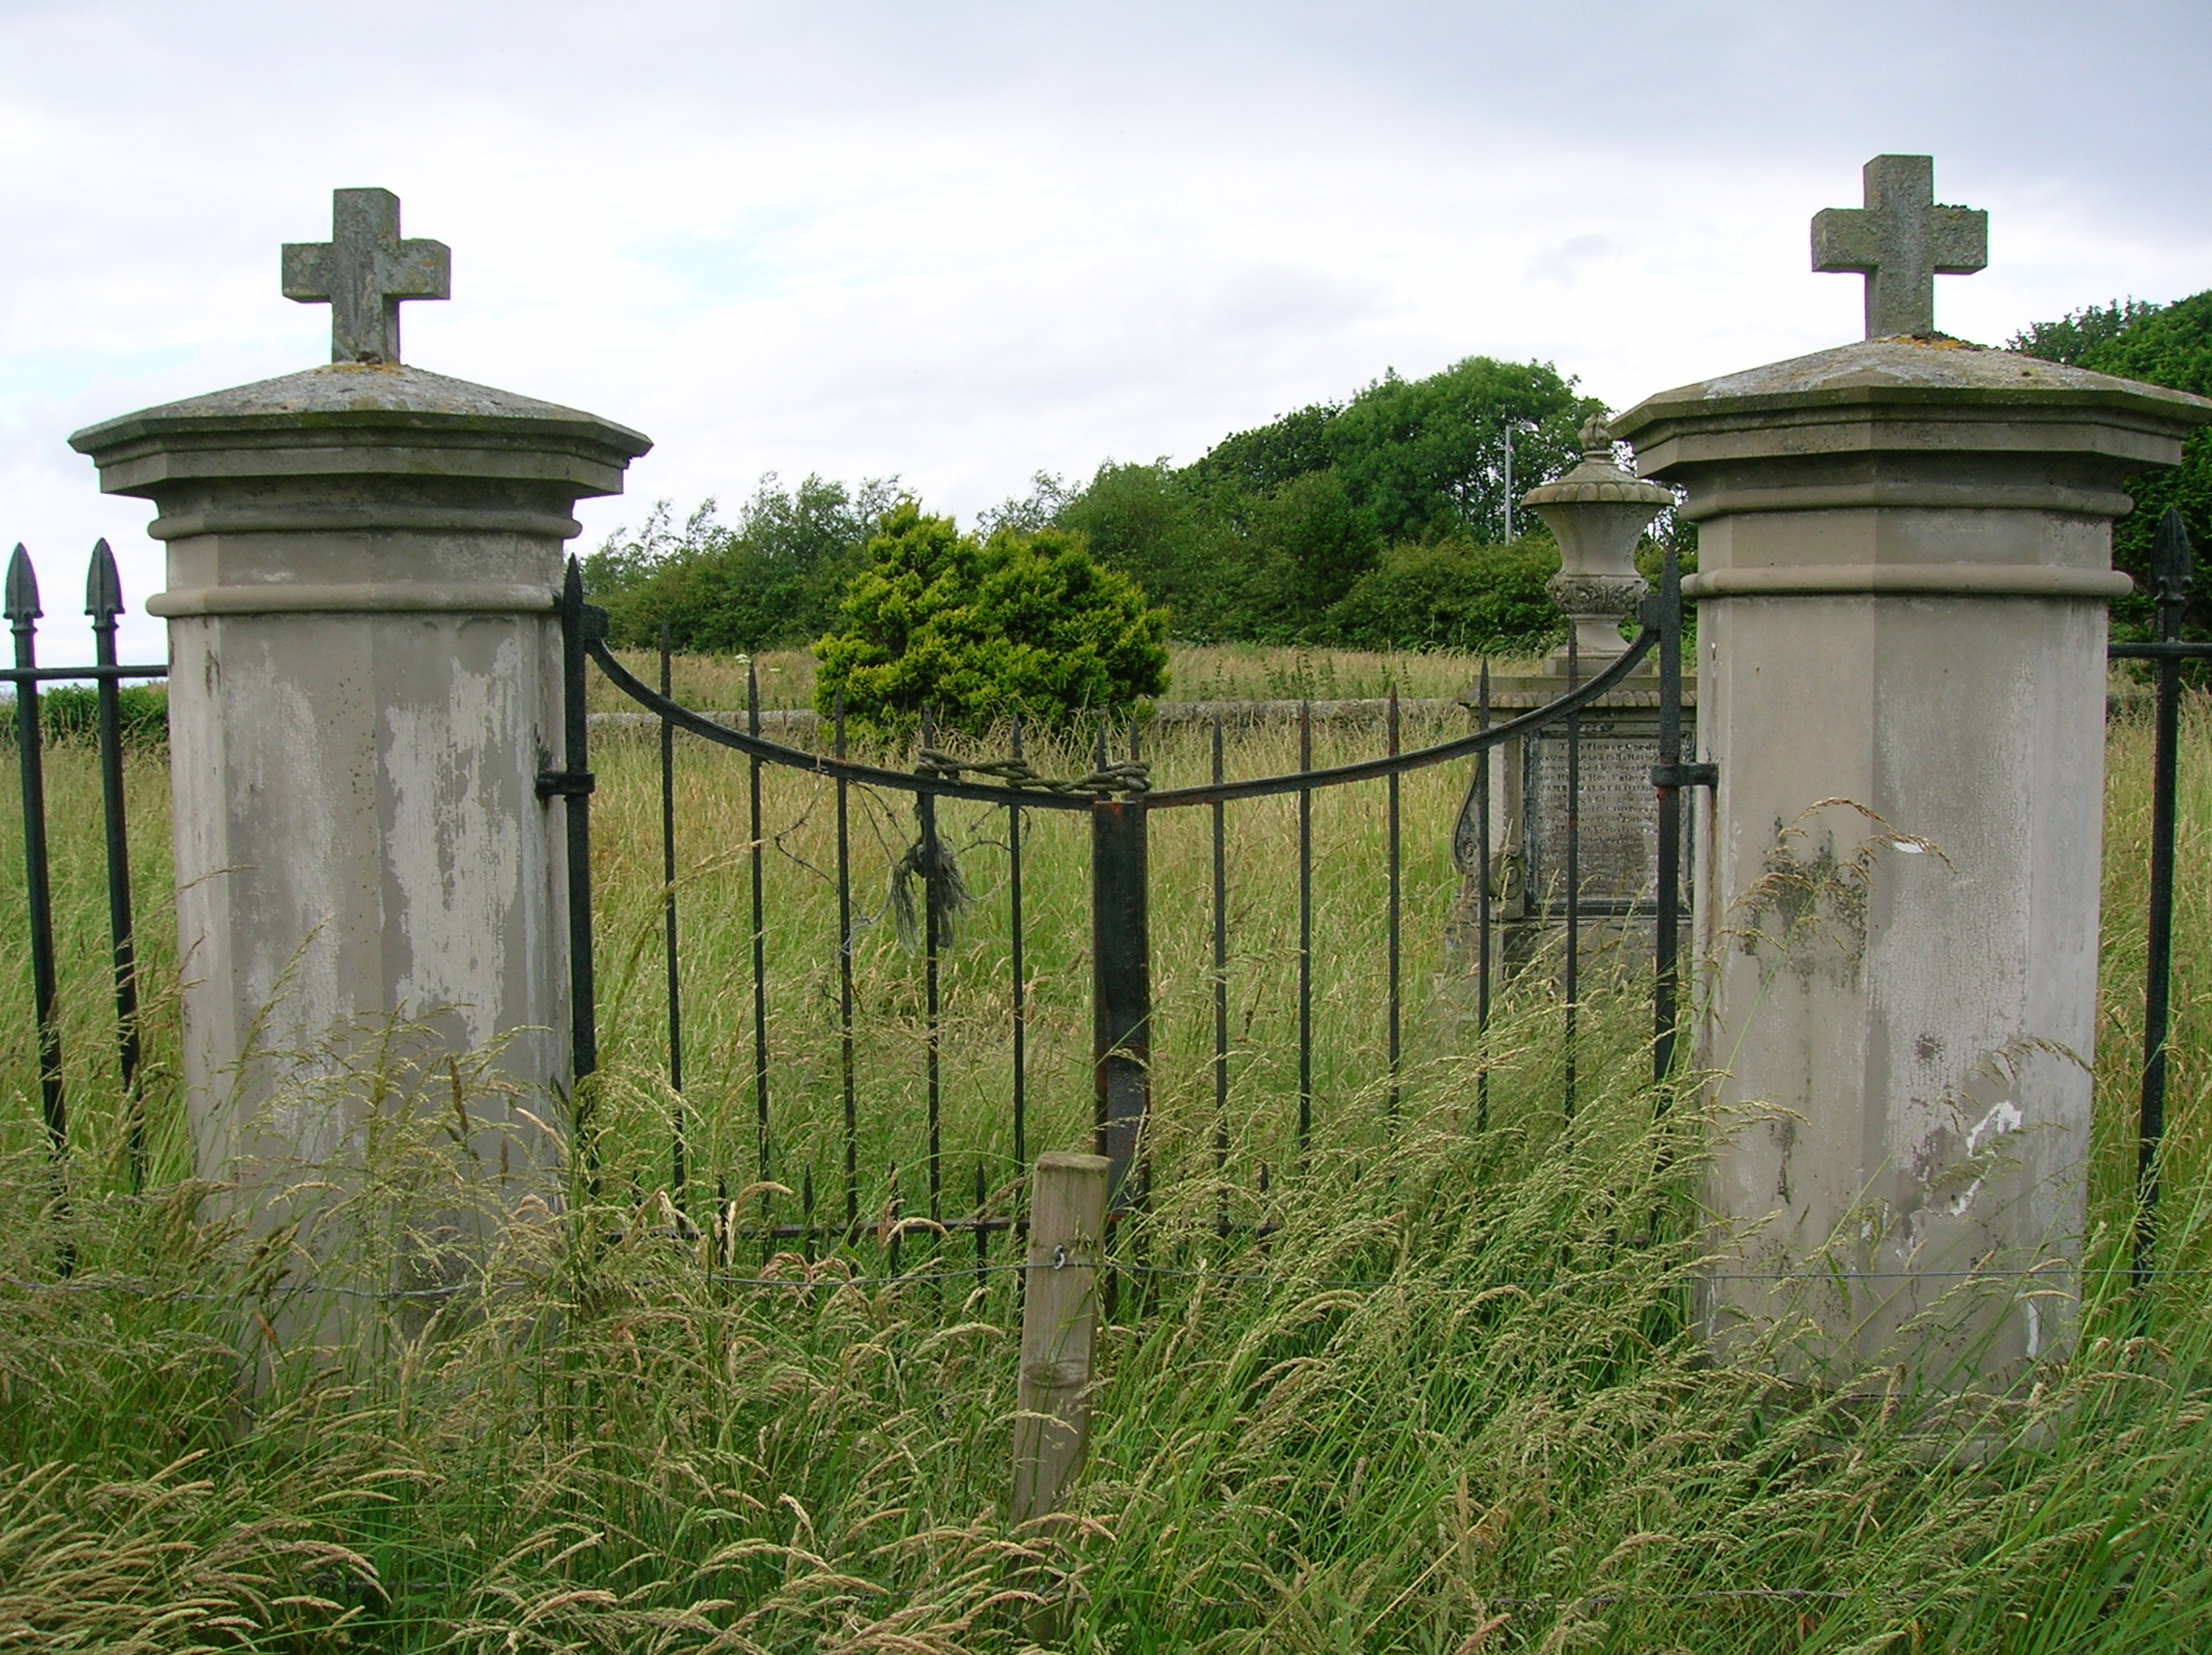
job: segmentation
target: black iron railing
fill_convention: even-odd
[[[756,682],[742,731],[674,702],[664,648],[659,688],[641,682],[612,653],[572,564],[563,593],[566,762],[543,766],[538,791],[566,810],[574,1071],[588,1078],[599,1064],[592,923],[591,775],[586,755],[588,662],[659,721],[661,850],[671,1181],[679,1193],[695,1183],[679,930],[675,743],[679,732],[744,756],[748,797],[750,1096],[756,1179],[769,1182],[777,1115],[769,1031],[762,779],[768,768],[811,771],[833,786],[836,840],[839,1211],[819,1216],[809,1168],[797,1223],[772,1222],[765,1201],[757,1233],[813,1247],[861,1228],[852,789],[875,789],[912,797],[922,830],[926,1139],[918,1148],[927,1218],[945,1231],[974,1231],[979,1249],[1015,1220],[986,1211],[987,1178],[977,1164],[974,1212],[958,1216],[942,1136],[938,975],[946,898],[931,849],[939,799],[974,800],[1003,812],[1008,874],[1011,1146],[1017,1167],[1029,1159],[1031,987],[1025,879],[1028,812],[1088,812],[1091,828],[1093,1122],[1096,1146],[1113,1159],[1119,1200],[1143,1199],[1142,1132],[1151,1092],[1151,924],[1147,879],[1148,827],[1153,812],[1193,807],[1208,813],[1213,1167],[1228,1169],[1232,1094],[1229,811],[1241,801],[1294,795],[1297,808],[1296,1139],[1311,1143],[1315,1111],[1313,797],[1324,790],[1382,782],[1386,852],[1382,976],[1388,1109],[1400,1105],[1404,997],[1402,778],[1426,767],[1475,759],[1462,817],[1472,913],[1475,1025],[1486,1031],[1494,1008],[1491,753],[1547,731],[1563,737],[1572,797],[1580,778],[1582,716],[1654,655],[1660,689],[1654,793],[1658,853],[1653,891],[1653,1072],[1663,1081],[1678,1060],[1683,789],[1714,783],[1714,769],[1683,758],[1680,578],[1671,561],[1627,652],[1547,706],[1498,718],[1486,668],[1471,699],[1475,729],[1463,737],[1405,752],[1393,697],[1379,757],[1315,769],[1310,715],[1299,719],[1298,769],[1244,779],[1227,776],[1221,720],[1213,720],[1209,780],[1198,786],[1150,790],[1132,732],[1128,759],[1110,763],[1101,743],[1092,775],[1052,788],[1029,771],[1017,720],[1009,760],[975,767],[929,753],[914,771],[851,759],[841,718],[832,720],[830,751],[815,754],[764,739]],[[103,540],[91,556],[85,595],[94,646],[91,664],[40,665],[41,593],[29,554],[15,547],[0,605],[14,633],[14,713],[24,859],[23,895],[41,1118],[56,1158],[68,1153],[71,1132],[45,800],[47,753],[41,685],[73,682],[95,685],[115,1047],[132,1180],[147,1174],[137,949],[125,808],[121,683],[167,677],[166,662],[119,663],[116,637],[123,602],[114,558]],[[2212,644],[2180,637],[2193,553],[2178,511],[2167,512],[2153,557],[2159,638],[2110,645],[2110,657],[2154,662],[2153,776],[2133,1273],[2146,1281],[2154,1269],[2169,1077],[2180,711],[2186,662],[2212,658]],[[1559,969],[1566,1109],[1574,1108],[1576,1019],[1581,999],[1580,815],[1566,814]],[[1477,1076],[1476,1127],[1487,1125],[1488,1071]]]
[[[23,545],[16,545],[8,564],[1,608],[14,634],[14,666],[0,675],[14,688],[30,963],[41,1104],[46,1134],[57,1161],[67,1155],[71,1138],[58,999],[58,976],[45,802],[45,753],[41,683],[91,681],[97,697],[96,738],[102,795],[117,1059],[127,1116],[127,1150],[132,1188],[142,1186],[146,1174],[146,1122],[142,1092],[138,973],[124,793],[124,761],[119,694],[122,680],[165,679],[166,663],[118,663],[116,630],[124,607],[116,564],[104,538],[95,545],[87,572],[85,613],[90,617],[95,657],[93,665],[40,666],[37,656],[37,624],[44,615],[35,568]]]
[[[830,1242],[859,1233],[860,1212],[855,1020],[852,789],[910,796],[920,834],[905,864],[924,891],[920,925],[923,1211],[932,1229],[975,1232],[978,1252],[1013,1219],[984,1211],[981,1163],[975,1212],[954,1217],[942,1127],[940,961],[950,867],[937,830],[940,800],[974,800],[1002,812],[1007,871],[1011,1137],[1015,1166],[1028,1163],[1030,982],[1025,968],[1025,816],[1032,811],[1086,813],[1090,826],[1092,1130],[1095,1150],[1109,1158],[1117,1211],[1146,1200],[1145,1132],[1153,1086],[1152,933],[1148,869],[1149,826],[1156,812],[1203,808],[1209,828],[1212,1154],[1217,1175],[1228,1167],[1231,1097],[1229,811],[1244,801],[1292,796],[1296,807],[1295,1142],[1302,1160],[1315,1134],[1314,797],[1326,790],[1382,783],[1384,857],[1382,982],[1386,1110],[1394,1118],[1401,1101],[1404,1054],[1404,776],[1430,767],[1475,760],[1469,797],[1481,843],[1474,878],[1477,1023],[1486,1030],[1494,1003],[1489,829],[1490,756],[1507,743],[1563,731],[1572,792],[1584,709],[1601,702],[1660,652],[1663,714],[1655,803],[1668,855],[1637,913],[1657,918],[1661,991],[1654,1006],[1661,1064],[1673,1060],[1681,788],[1710,779],[1709,769],[1680,763],[1679,578],[1672,562],[1635,640],[1586,681],[1571,670],[1564,695],[1508,719],[1492,718],[1485,673],[1472,733],[1407,752],[1394,695],[1385,714],[1382,755],[1317,768],[1310,710],[1300,711],[1296,770],[1232,780],[1225,772],[1222,721],[1211,728],[1211,776],[1201,785],[1152,788],[1133,724],[1125,759],[1110,762],[1101,727],[1090,776],[1049,784],[1028,768],[1018,720],[1008,759],[975,764],[938,753],[926,720],[917,768],[901,770],[849,757],[842,710],[831,712],[828,751],[801,750],[762,737],[758,678],[749,670],[743,729],[675,702],[665,638],[656,690],[613,653],[572,562],[561,604],[569,660],[568,768],[557,774],[574,825],[590,807],[579,664],[589,657],[616,689],[659,720],[660,833],[673,1177],[679,1204],[697,1164],[686,1152],[683,997],[679,951],[674,737],[680,732],[745,759],[751,980],[719,991],[750,994],[755,1178],[767,1188],[775,1169],[763,860],[762,776],[768,767],[823,777],[834,791],[841,1222],[817,1223],[810,1167],[801,1181],[802,1223],[773,1223],[765,1196],[753,1233],[767,1239]],[[1582,943],[1576,853],[1582,823],[1571,809],[1565,821],[1562,1035],[1569,1046],[1562,1105],[1573,1112]],[[575,920],[576,1075],[589,1077],[597,1063],[588,923]],[[571,915],[589,914],[588,873],[572,884]]]
[[[2191,540],[2178,508],[2167,508],[2154,541],[2153,571],[2160,635],[2157,641],[2113,643],[2108,648],[2110,659],[2149,659],[2156,663],[2153,740],[2153,781],[2142,1060],[2138,1152],[2138,1192],[2132,1270],[2138,1284],[2148,1281],[2153,1271],[2168,1069],[2180,700],[2183,663],[2191,659],[2212,659],[2212,643],[2182,641],[2180,634],[2193,570]]]

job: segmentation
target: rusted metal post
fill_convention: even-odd
[[[1013,1523],[1017,1529],[1054,1512],[1080,1465],[1088,1437],[1110,1162],[1103,1156],[1049,1151],[1038,1158],[1032,1194],[1016,1416],[1013,1433]]]

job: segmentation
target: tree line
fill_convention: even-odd
[[[1022,707],[1041,716],[1129,702],[1163,687],[1165,639],[1533,653],[1562,635],[1562,618],[1543,589],[1559,557],[1543,526],[1509,511],[1509,500],[1573,464],[1579,424],[1603,406],[1547,362],[1504,363],[1477,355],[1423,379],[1387,374],[1343,401],[1314,403],[1221,440],[1191,462],[1107,460],[1080,484],[1040,474],[1028,493],[984,512],[971,532],[926,512],[894,477],[850,484],[810,475],[791,489],[771,474],[726,523],[711,498],[680,524],[662,501],[635,533],[619,532],[584,562],[587,590],[607,609],[617,644],[719,653],[814,644],[825,711],[839,694],[860,724],[908,730],[924,705],[969,726]],[[2090,369],[2212,395],[2212,290],[2167,305],[2121,299],[2021,329],[2005,348]],[[2182,467],[2133,479],[2137,508],[2114,528],[2115,565],[2138,578],[2138,594],[2113,604],[2115,634],[2144,636],[2155,620],[2147,577],[2152,533],[2167,505],[2179,504],[2199,546],[2212,540],[2212,430],[2190,438]],[[2212,636],[2212,576],[2200,562],[2187,623],[2190,636]],[[1655,530],[1695,566],[1695,531],[1667,518]],[[1642,559],[1656,573],[1657,542]]]
[[[1555,641],[1559,616],[1542,589],[1558,558],[1541,525],[1517,511],[1507,539],[1507,467],[1516,495],[1572,465],[1580,421],[1603,407],[1547,363],[1507,363],[1476,356],[1425,379],[1386,375],[1343,402],[1315,403],[1223,439],[1191,463],[1105,461],[1080,485],[1039,475],[1031,492],[981,514],[978,539],[1071,534],[1102,566],[1135,581],[1181,640],[1340,645],[1378,649],[1537,650]],[[868,562],[868,542],[903,492],[895,479],[846,484],[811,476],[790,490],[771,476],[728,523],[710,500],[680,526],[663,503],[636,534],[619,534],[585,562],[586,585],[609,610],[617,642],[648,647],[665,624],[676,649],[731,652],[808,643],[835,628],[843,589]]]
[[[2168,305],[2126,299],[2078,309],[2055,321],[2031,324],[2007,340],[2007,348],[2054,362],[2212,397],[2212,289]],[[2137,505],[2113,531],[2113,566],[2135,577],[2136,592],[2110,605],[2113,636],[2139,640],[2155,634],[2156,611],[2151,575],[2151,550],[2157,525],[2169,505],[2180,507],[2197,554],[2184,624],[2185,637],[2212,638],[2212,430],[2201,426],[2187,439],[2181,466],[2136,475],[2125,484]]]

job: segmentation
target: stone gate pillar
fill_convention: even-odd
[[[332,364],[120,417],[71,438],[99,466],[102,489],[154,502],[153,537],[167,544],[167,587],[148,607],[167,619],[178,918],[184,965],[184,1057],[198,1171],[210,1178],[284,1162],[311,1171],[342,1158],[355,1124],[338,1112],[288,1108],[274,1090],[347,1055],[395,1012],[428,1026],[433,1056],[509,1038],[500,1065],[519,1089],[513,1105],[558,1123],[568,1077],[563,814],[535,788],[540,769],[562,762],[561,655],[555,602],[575,499],[616,492],[647,438],[597,417],[399,364],[397,300],[445,296],[445,248],[397,239],[397,202],[382,190],[339,190],[335,242],[285,248],[285,292],[335,304]],[[500,1152],[548,1166],[559,1146],[503,1132]]]
[[[1716,1071],[1726,1131],[1707,1188],[1723,1252],[1703,1308],[1723,1344],[1796,1315],[1816,1329],[1792,1362],[1913,1357],[1934,1383],[1999,1378],[2069,1342],[2082,1226],[2097,988],[2108,601],[2130,587],[2110,566],[2110,523],[2132,505],[2119,485],[2130,473],[2178,462],[2185,432],[2212,417],[2205,400],[1925,334],[1886,336],[1659,393],[1614,421],[1646,475],[1679,485],[1701,536],[1697,575],[1701,748],[1721,778],[1698,833],[1697,917],[1704,961],[1700,1062]],[[1871,165],[1868,214],[1912,208],[1908,190],[1878,203]],[[1890,244],[1870,235],[1848,268],[1865,270]],[[1921,237],[1919,283],[1943,267]],[[1951,269],[1979,268],[1965,244],[1950,248]],[[1913,297],[1892,281],[1885,315]]]

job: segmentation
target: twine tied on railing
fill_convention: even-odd
[[[1077,778],[1045,777],[1021,757],[982,761],[965,760],[932,747],[922,746],[917,755],[917,773],[954,781],[967,774],[991,779],[1010,788],[1045,792],[1070,797],[1141,797],[1150,790],[1149,766],[1137,759],[1109,762]]]
[[[949,950],[954,944],[954,917],[972,904],[973,896],[950,850],[936,831],[932,817],[924,812],[922,831],[891,871],[890,907],[900,941],[908,949],[917,946],[922,935],[914,887],[918,879],[925,894],[931,940],[939,950]]]

